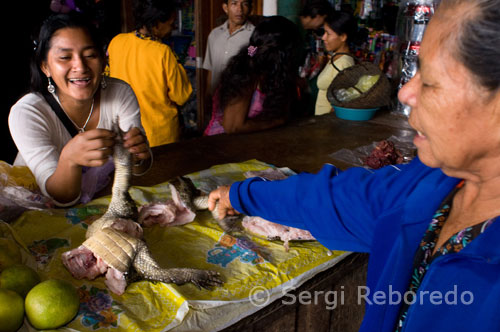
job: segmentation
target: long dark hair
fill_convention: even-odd
[[[358,36],[358,28],[357,23],[353,15],[347,12],[343,11],[332,11],[327,14],[325,19],[325,23],[334,31],[339,35],[346,34],[347,38],[346,42],[349,46],[357,42]]]
[[[145,27],[150,32],[157,23],[162,22],[166,22],[174,15],[176,10],[178,6],[177,1],[173,0],[134,0],[133,6],[134,12],[135,24],[135,28],[138,29]]]
[[[51,15],[43,22],[39,32],[38,38],[34,41],[35,45],[34,53],[30,63],[31,79],[30,87],[32,92],[42,92],[46,90],[48,84],[46,75],[42,72],[41,67],[42,63],[47,61],[47,55],[51,47],[51,38],[58,30],[66,28],[80,28],[86,30],[94,44],[99,55],[104,61],[105,57],[104,49],[100,35],[97,30],[84,15],[76,12],[71,12],[67,14],[63,14]]]
[[[258,85],[260,89],[266,96],[263,107],[267,111],[286,111],[292,102],[296,92],[297,75],[298,71],[297,42],[299,38],[298,28],[293,22],[281,16],[264,17],[256,27],[250,38],[249,45],[244,46],[229,62],[226,68],[222,73],[219,88],[220,100],[222,109],[242,95],[250,95]],[[255,53],[249,56],[248,46],[256,48]]]

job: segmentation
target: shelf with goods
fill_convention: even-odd
[[[357,19],[360,32],[364,33],[364,37],[353,47],[353,53],[358,59],[375,63],[391,79],[394,90],[394,111],[408,117],[410,109],[398,101],[396,95],[398,90],[413,77],[417,69],[417,59],[423,34],[428,23],[434,12],[439,0],[402,0],[398,1],[380,0],[329,0],[336,10],[351,10]]]
[[[354,0],[350,1],[342,0],[329,0],[335,10],[340,10],[352,13],[357,21],[359,29],[357,37],[351,46],[351,49],[354,56],[361,61],[366,61],[378,64],[381,69],[390,79],[394,72],[393,63],[398,41],[395,31],[396,20],[398,11],[398,4],[393,1],[374,0],[370,1],[370,6],[367,6],[368,1]],[[322,31],[321,30],[314,32],[309,47],[319,55],[327,55],[322,42]]]
[[[399,5],[395,1],[381,0],[329,0],[336,10],[340,10],[351,11],[357,20],[359,29],[358,38],[353,47],[353,53],[359,60],[371,62],[379,65],[380,69],[391,79],[394,70],[392,67],[398,40],[395,34],[395,27]]]
[[[179,107],[180,122],[182,127],[182,138],[186,138],[195,134],[198,129],[197,122],[197,112],[196,65],[195,20],[195,4],[194,0],[184,0],[177,13],[176,20],[176,28],[169,37],[163,41],[170,46],[178,58],[179,63],[181,63],[185,69],[188,77],[193,88],[193,93],[185,104]]]
[[[180,61],[186,69],[196,69],[196,62],[195,28],[194,24],[195,16],[194,0],[187,0],[182,2],[181,8],[178,11],[176,18],[176,29],[172,32],[171,36],[167,39],[165,41],[177,55]]]
[[[414,76],[418,68],[417,64],[417,60],[423,35],[429,21],[434,13],[439,0],[402,0],[400,6],[397,18],[396,33],[399,39],[395,64],[395,71],[397,75],[398,82],[397,91]],[[408,117],[411,110],[408,106],[404,105],[397,101],[395,111]]]

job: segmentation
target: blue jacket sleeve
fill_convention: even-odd
[[[330,249],[369,252],[377,219],[395,209],[400,208],[425,174],[433,171],[417,159],[408,165],[389,166],[375,171],[362,168],[352,168],[343,172],[331,165],[325,165],[318,174],[302,173],[280,181],[266,181],[260,178],[253,178],[232,184],[230,192],[230,202],[235,209],[247,215],[258,216],[271,221],[290,226],[309,230],[317,240]]]

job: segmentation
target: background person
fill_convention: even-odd
[[[36,49],[31,66],[31,92],[22,97],[11,109],[9,117],[9,126],[12,137],[19,151],[14,165],[27,165],[34,175],[43,194],[52,197],[61,205],[74,204],[81,195],[85,194],[91,198],[92,193],[82,193],[82,186],[91,181],[96,181],[97,174],[86,176],[90,168],[104,166],[112,155],[115,135],[111,130],[113,122],[119,116],[121,130],[128,130],[124,144],[134,156],[134,163],[139,165],[133,169],[135,173],[143,173],[150,165],[150,160],[143,162],[151,157],[147,141],[142,129],[137,101],[131,88],[124,82],[114,79],[104,80],[102,75],[104,67],[104,54],[99,35],[87,21],[77,14],[72,13],[52,16],[45,20],[41,28]],[[62,117],[68,120],[69,125],[67,129],[48,102],[51,98],[61,109]],[[76,131],[74,138],[68,130]]]
[[[303,104],[306,109],[305,113],[308,115],[313,115],[318,91],[317,84],[317,76],[324,66],[326,58],[319,46],[318,40],[323,34],[322,30],[326,17],[333,9],[330,3],[326,0],[307,0],[304,4],[299,14],[299,31],[302,41],[303,47],[303,51],[300,55],[300,60],[299,75],[303,80],[302,95],[303,93]]]
[[[295,54],[297,47],[297,40],[298,32],[295,24],[284,17],[278,16],[271,16],[263,19],[256,27],[250,38],[250,43],[231,59],[227,67],[221,75],[221,80],[213,98],[213,108],[212,117],[204,133],[206,135],[211,135],[224,133],[239,133],[256,131],[270,128],[283,124],[289,115],[297,98],[297,71],[298,67]]]
[[[162,42],[162,39],[169,35],[174,28],[176,9],[174,1],[170,0],[135,0],[134,5],[134,13],[137,31],[120,34],[113,38],[108,48],[110,72],[110,76],[118,78],[130,84],[137,97],[141,111],[141,119],[149,141],[152,147],[178,141],[180,136],[180,122],[178,110],[178,105],[183,105],[189,98],[192,92],[192,86],[183,67],[170,47]]]
[[[306,0],[299,14],[300,24],[303,29],[307,31],[312,31],[320,29],[323,25],[327,16],[333,9],[330,3],[326,0]]]
[[[335,53],[350,53],[350,49],[349,44],[357,33],[357,24],[353,16],[347,12],[335,11],[330,13],[326,19],[324,25],[324,33],[322,39],[326,49],[330,54],[328,58],[328,62],[319,75],[317,79],[318,94],[317,95],[315,110],[315,115],[321,115],[331,112],[332,107],[327,98],[327,92],[328,88],[338,72],[336,67],[341,70],[354,65],[354,59],[348,55],[335,55]],[[333,56],[334,67],[331,63]]]
[[[370,253],[367,281],[368,290],[365,316],[360,331],[441,331],[499,331],[500,293],[500,167],[500,48],[493,41],[497,40],[500,27],[500,0],[443,0],[428,25],[420,48],[418,73],[398,92],[400,100],[411,107],[409,123],[417,132],[414,142],[418,150],[418,157],[408,164],[372,170],[356,167],[342,172],[328,164],[316,175],[304,173],[279,181],[267,181],[257,178],[235,183],[230,187],[221,187],[210,194],[209,202],[211,210],[218,199],[220,213],[237,211],[294,227],[306,229],[327,248]],[[445,295],[453,291],[457,293],[455,300]],[[402,296],[389,299],[391,292]]]
[[[221,25],[212,30],[208,36],[207,47],[203,64],[203,68],[209,71],[207,89],[211,94],[218,84],[220,76],[222,72],[231,58],[238,53],[243,46],[247,45],[255,26],[247,20],[252,10],[252,0],[223,0],[222,7],[227,16],[227,20]]]

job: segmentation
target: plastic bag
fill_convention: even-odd
[[[99,167],[83,167],[82,172],[82,177],[81,194],[80,203],[85,204],[89,202],[94,198],[95,194],[103,189],[108,185],[111,180],[111,173],[115,170],[114,164],[112,158],[110,158],[107,163]]]
[[[347,102],[355,99],[359,97],[363,93],[367,92],[379,79],[380,75],[363,75],[354,86],[346,89],[342,88],[334,91],[335,97],[341,102]]]
[[[335,97],[341,102],[347,102],[355,99],[362,95],[361,94],[358,90],[357,90],[352,87],[346,89],[345,88],[339,89],[334,91]]]
[[[355,86],[357,88],[363,92],[363,93],[368,91],[378,80],[380,76],[381,75],[363,75],[359,80]]]
[[[363,167],[367,167],[364,163],[366,159],[379,143],[378,141],[376,142],[372,142],[371,144],[359,147],[353,150],[346,149],[342,149],[335,152],[328,156],[332,158],[346,163],[353,166]],[[413,135],[406,136],[399,136],[401,137],[392,136],[386,139],[387,140],[393,142],[396,149],[400,151],[403,156],[404,162],[402,163],[407,163],[411,161],[415,155],[416,148],[413,144]]]
[[[12,166],[3,161],[0,161],[0,220],[9,222],[17,218],[23,212],[28,209],[34,209],[39,210],[54,207],[52,199],[42,195],[39,190],[35,178],[27,166]]]
[[[38,188],[35,177],[31,172],[28,167],[24,166],[12,166],[4,161],[0,161],[0,185],[7,186],[20,186],[25,188],[29,190],[38,190]]]

